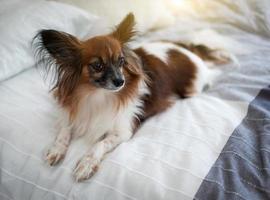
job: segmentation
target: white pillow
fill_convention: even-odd
[[[113,27],[121,21],[127,13],[132,12],[135,14],[136,20],[138,27],[139,31],[143,32],[147,30],[159,28],[174,24],[174,17],[172,13],[167,6],[167,0],[54,0],[57,1],[63,2],[75,5],[88,11],[89,12],[106,18],[110,27]]]
[[[31,48],[31,41],[39,29],[56,29],[62,31],[64,31],[77,36],[81,38],[87,35],[93,24],[98,18],[85,12],[77,8],[68,5],[55,2],[39,1],[35,0],[21,1],[14,2],[14,0],[9,3],[8,2],[1,4],[0,15],[1,16],[0,25],[0,81],[7,79],[28,68],[33,67],[35,62],[33,52]]]

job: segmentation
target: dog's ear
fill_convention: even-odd
[[[121,42],[121,44],[124,44],[128,42],[135,36],[136,32],[134,29],[135,24],[135,18],[133,13],[129,13],[120,23],[120,24],[116,26],[115,30],[111,33],[112,36]]]
[[[54,30],[40,30],[36,36],[33,40],[33,47],[35,48],[36,56],[37,61],[45,68],[46,76],[52,70],[53,74],[52,80],[54,84],[52,89],[57,89],[58,99],[62,101],[71,93],[79,81],[82,69],[82,65],[81,44],[79,40],[73,36],[67,33],[61,32]]]
[[[39,48],[43,48],[47,50],[47,52],[57,61],[55,62],[61,64],[76,65],[79,59],[81,61],[80,43],[78,39],[77,39],[73,36],[67,33],[61,32],[54,30],[41,30],[36,36],[39,40],[38,42]]]

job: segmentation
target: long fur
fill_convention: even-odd
[[[39,62],[39,66],[43,67],[45,71],[45,75],[50,73],[51,75],[52,90],[57,89],[59,94],[58,96],[58,100],[65,99],[71,94],[77,85],[82,71],[82,67],[81,58],[82,58],[81,51],[79,47],[79,41],[73,36],[67,33],[55,31],[56,30],[41,30],[35,37],[33,41],[33,45],[35,49],[35,54],[36,58]]]

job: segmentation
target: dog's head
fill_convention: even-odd
[[[125,75],[127,71],[132,74],[137,74],[140,70],[137,66],[131,51],[127,48],[127,44],[135,35],[134,27],[135,23],[134,16],[131,12],[123,20],[115,29],[112,33],[105,35],[93,37],[85,41],[81,41],[72,35],[54,30],[41,30],[33,41],[38,40],[38,46],[37,51],[40,58],[52,67],[51,63],[55,65],[56,82],[54,88],[57,88],[61,95],[65,96],[71,93],[75,89],[78,84],[88,84],[94,89],[100,89],[100,88],[112,91],[119,91],[125,84],[126,79]]]

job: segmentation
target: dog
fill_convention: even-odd
[[[176,96],[180,99],[194,96],[202,90],[217,74],[211,65],[223,64],[231,61],[228,56],[218,50],[213,50],[203,45],[184,44],[166,41],[147,42],[136,48],[130,49],[129,42],[136,36],[135,25],[135,16],[130,12],[112,32],[106,35],[96,36],[84,41],[78,39],[70,34],[53,30],[40,30],[35,38],[37,54],[40,61],[44,61],[46,72],[52,71],[55,81],[52,90],[60,108],[60,114],[58,124],[58,134],[53,144],[49,149],[46,155],[46,161],[51,165],[57,164],[65,155],[72,139],[84,135],[89,142],[89,148],[77,164],[74,170],[75,181],[82,181],[91,177],[97,170],[105,154],[111,151],[123,142],[128,141],[141,124],[145,120],[162,112],[174,104]]]

